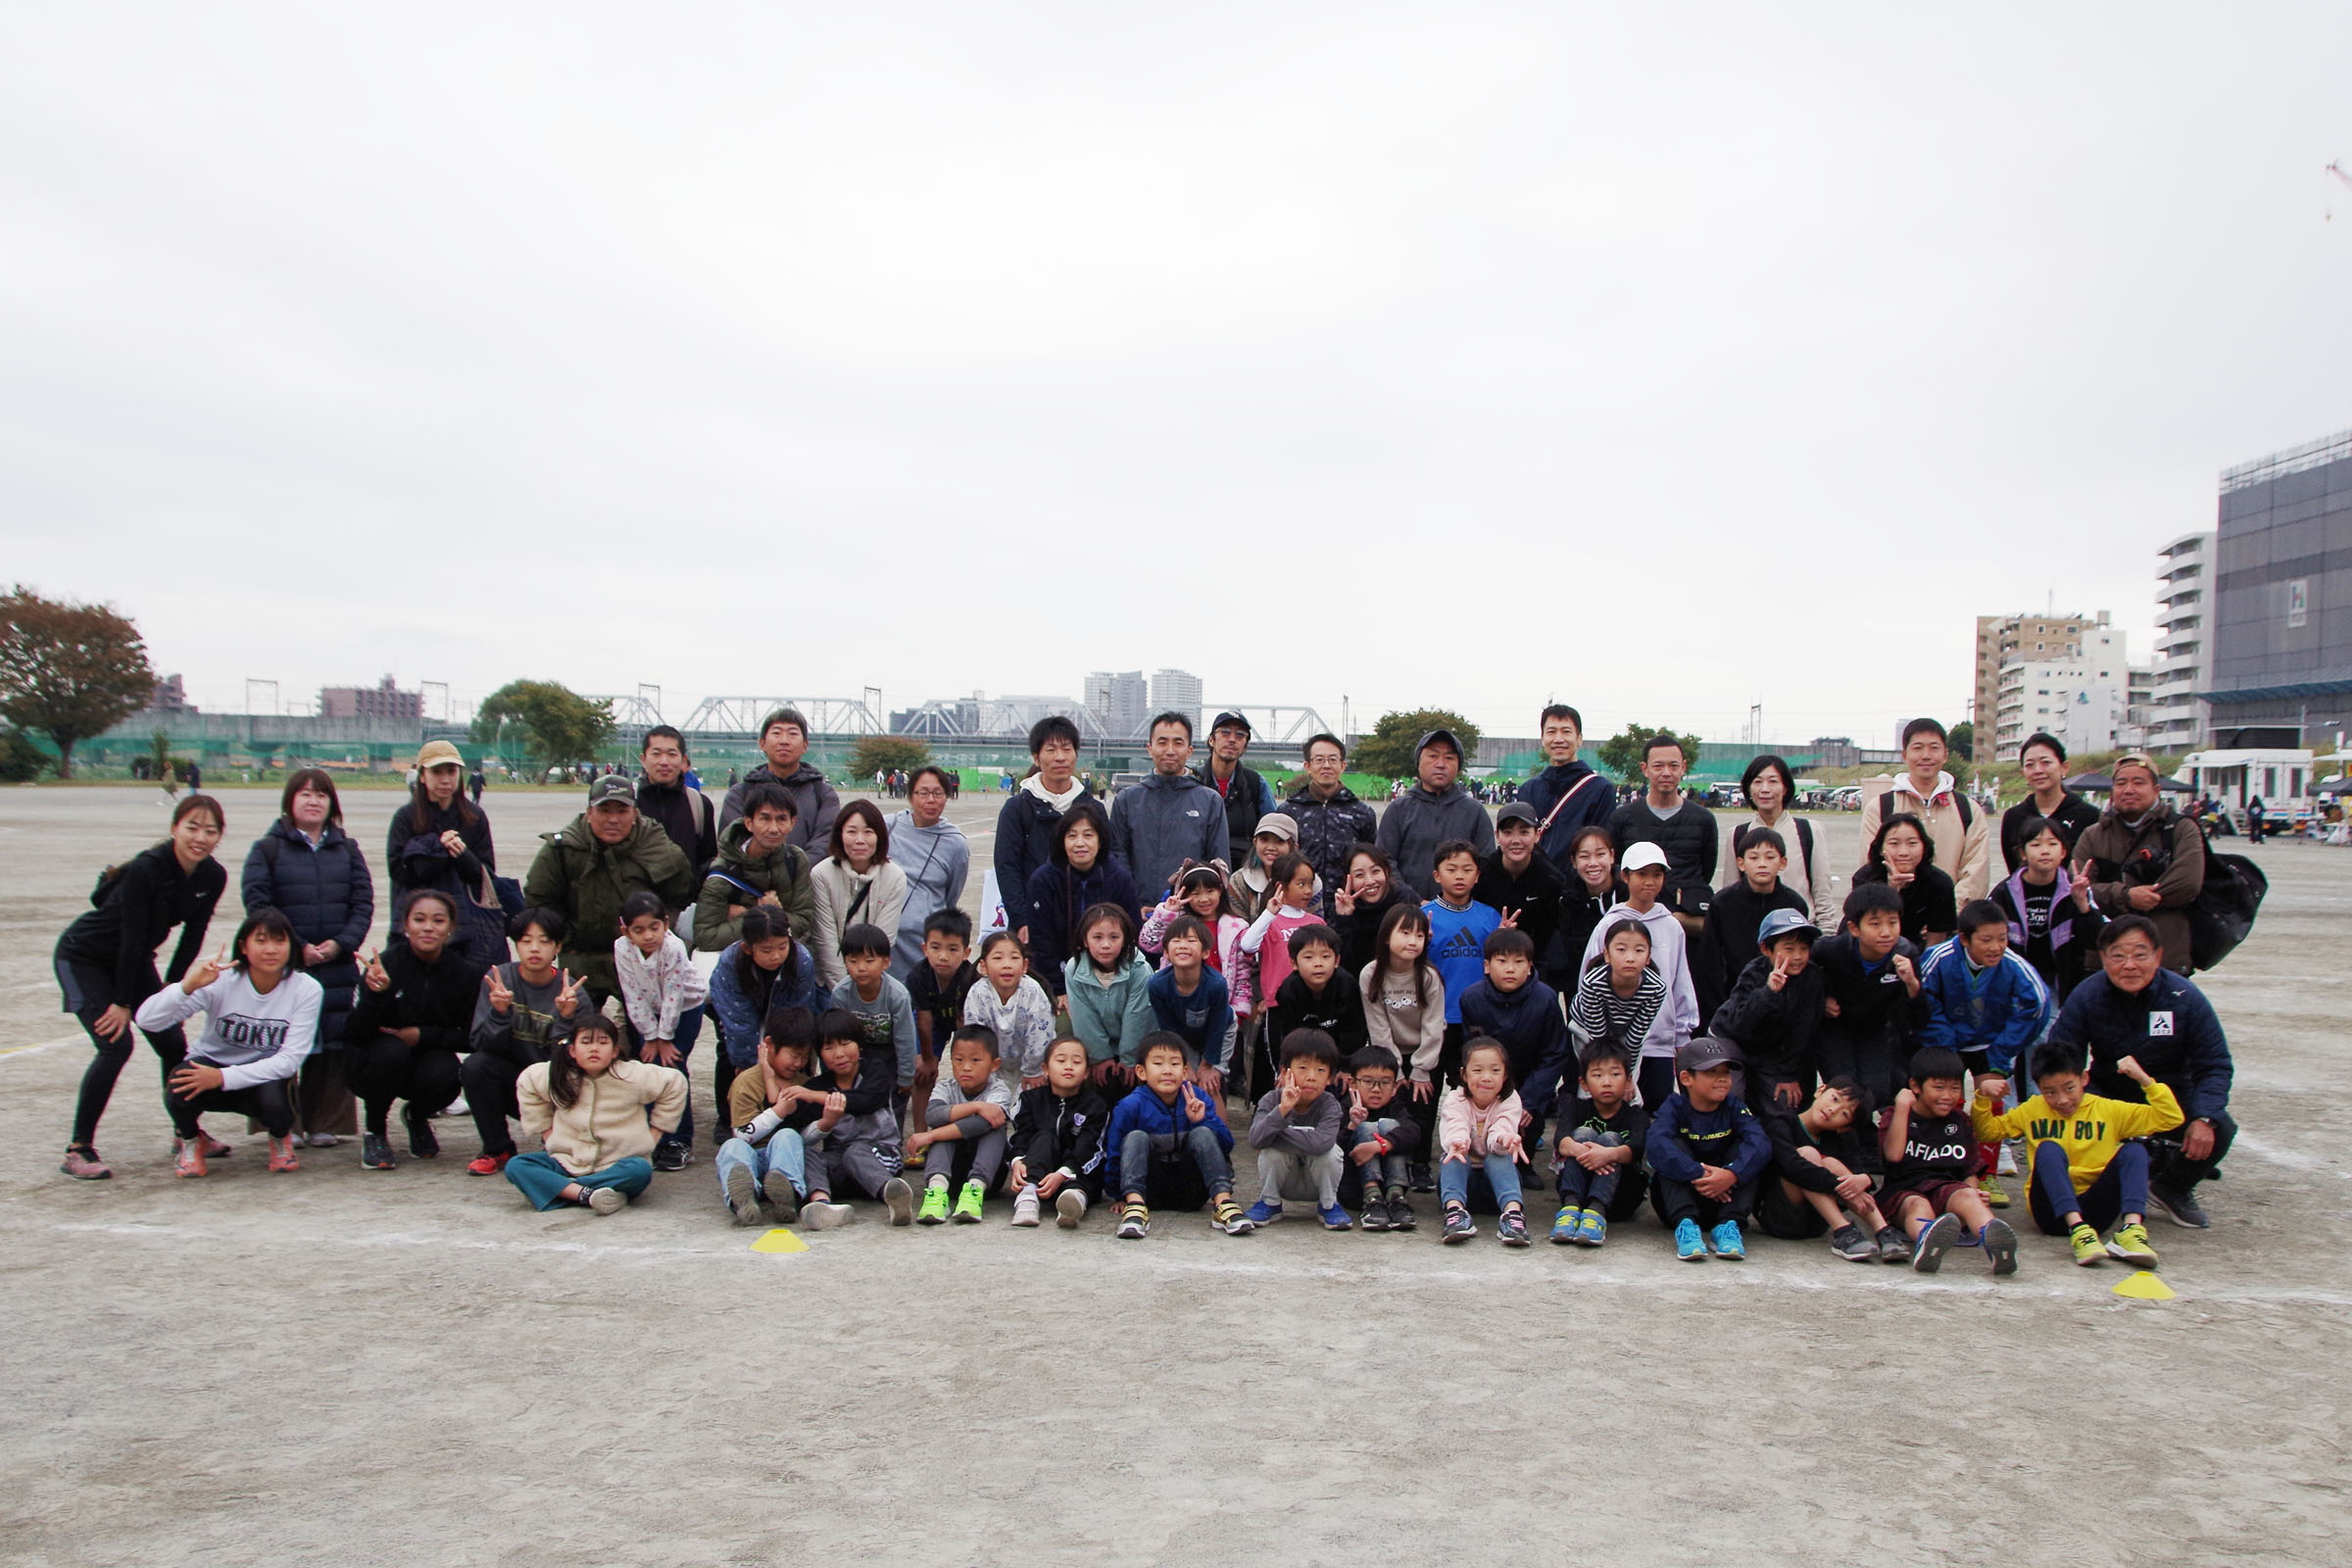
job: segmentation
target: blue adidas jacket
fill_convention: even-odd
[[[1990,1069],[2005,1076],[2011,1072],[2017,1057],[2041,1039],[2054,1014],[2050,996],[2037,974],[2015,950],[2005,950],[1999,963],[1980,969],[1968,957],[1961,938],[1953,937],[1930,950],[1920,966],[1922,997],[1930,1016],[1918,1039],[1919,1048],[1943,1047],[1959,1052],[1985,1052]]]

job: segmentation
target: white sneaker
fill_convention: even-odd
[[[1015,1197],[1010,1224],[1015,1227],[1034,1228],[1040,1224],[1041,1218],[1039,1198],[1034,1185],[1023,1187]]]
[[[849,1223],[855,1215],[849,1204],[827,1201],[806,1203],[801,1210],[801,1220],[808,1229],[822,1231]]]
[[[438,1111],[431,1113],[434,1119],[449,1117],[462,1117],[469,1114],[469,1107],[462,1093],[458,1098]]]
[[[2019,1174],[2019,1169],[2014,1149],[2008,1143],[2002,1143],[1997,1159],[1996,1176],[2013,1177]]]
[[[1085,1194],[1074,1186],[1065,1185],[1057,1196],[1056,1202],[1058,1228],[1076,1229],[1086,1213],[1088,1205]]]

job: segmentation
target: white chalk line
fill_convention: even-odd
[[[27,1055],[86,1038],[78,1033],[37,1043],[0,1050],[0,1058]]]
[[[489,1239],[412,1231],[362,1235],[343,1232],[304,1236],[306,1243],[365,1248],[430,1248],[460,1250],[556,1252],[591,1257],[710,1258],[723,1255],[731,1248],[648,1247],[521,1238]],[[195,1241],[211,1244],[232,1242],[250,1245],[252,1239],[187,1227],[130,1223],[58,1223],[51,1228],[65,1232]],[[748,1252],[755,1234],[748,1226],[740,1233],[748,1238],[742,1250]]]

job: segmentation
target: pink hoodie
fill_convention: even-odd
[[[1464,1089],[1446,1088],[1440,1100],[1438,1113],[1438,1141],[1442,1159],[1473,1159],[1500,1153],[1517,1159],[1522,1153],[1520,1122],[1524,1110],[1516,1091],[1501,1097],[1492,1105],[1483,1109],[1473,1103]]]

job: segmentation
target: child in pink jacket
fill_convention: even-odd
[[[1522,1130],[1524,1114],[1519,1095],[1510,1087],[1508,1057],[1501,1043],[1481,1035],[1465,1046],[1461,1086],[1446,1089],[1439,1102],[1437,1136],[1444,1215],[1443,1243],[1452,1244],[1477,1234],[1467,1205],[1473,1161],[1481,1165],[1501,1210],[1496,1235],[1504,1246],[1522,1248],[1528,1245],[1516,1160],[1523,1156]]]

